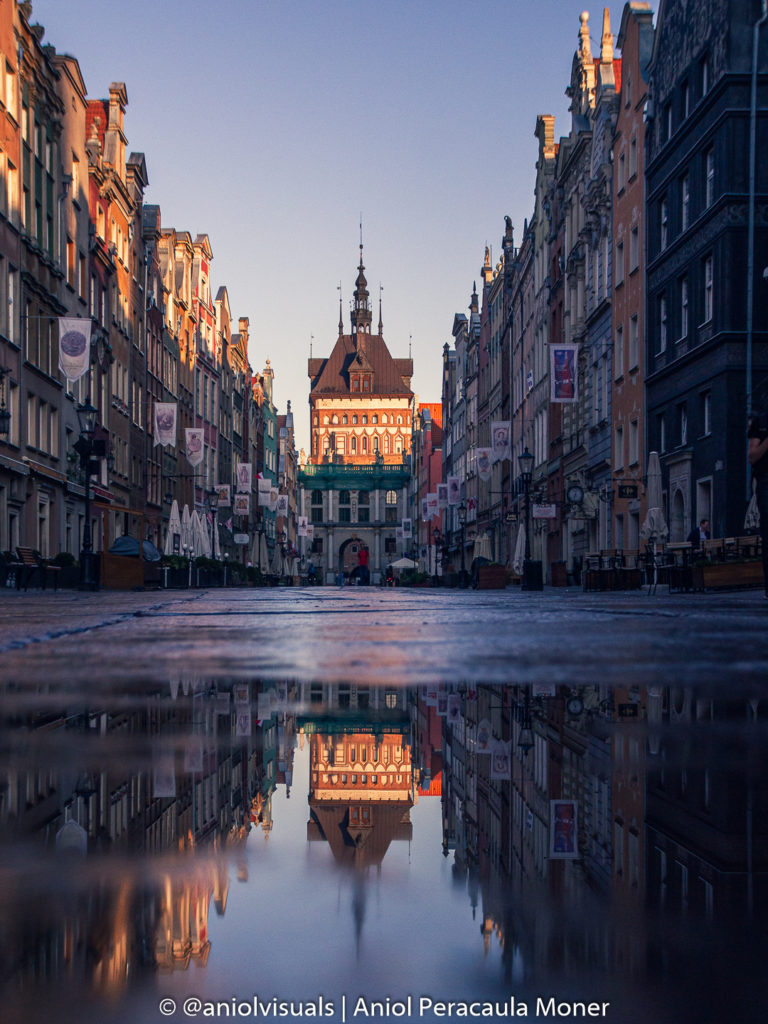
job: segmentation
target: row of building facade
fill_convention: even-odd
[[[0,395],[5,433],[0,438],[0,550],[28,546],[48,557],[64,552],[77,556],[81,548],[85,513],[85,475],[75,447],[80,434],[76,409],[89,401],[97,409],[96,439],[105,442],[91,481],[91,523],[95,547],[124,533],[163,544],[172,501],[203,509],[215,484],[234,484],[239,461],[254,466],[250,515],[232,519],[232,508],[220,510],[222,553],[244,561],[246,552],[233,546],[236,533],[266,532],[271,547],[284,529],[288,541],[295,533],[295,508],[281,520],[258,504],[257,475],[283,485],[296,479],[291,407],[280,417],[273,401],[274,374],[268,359],[262,373],[254,373],[248,357],[249,318],[233,316],[226,286],[212,286],[213,250],[209,236],[162,226],[160,207],[143,201],[149,179],[144,153],[129,151],[125,122],[128,95],[124,83],[111,83],[108,99],[89,99],[77,59],[44,43],[44,28],[32,22],[32,4],[14,2],[0,5]],[[59,325],[60,317],[79,317],[91,324],[90,370],[74,383],[59,370]],[[177,404],[177,444],[155,445],[152,419],[157,402]],[[184,428],[204,428],[203,463],[191,466],[183,448]]]
[[[537,116],[534,209],[518,238],[508,217],[495,266],[488,248],[467,312],[454,316],[451,344],[444,345],[442,387],[442,478],[460,477],[467,529],[461,529],[456,508],[444,512],[439,531],[452,558],[463,535],[466,547],[485,537],[496,560],[511,565],[524,508],[518,457],[527,448],[534,457],[531,499],[544,508],[530,531],[531,555],[548,566],[563,561],[576,577],[586,552],[642,549],[648,452],[660,453],[666,515],[671,539],[681,541],[701,518],[710,519],[713,537],[741,534],[749,495],[746,430],[749,410],[768,399],[759,389],[768,369],[768,285],[768,172],[761,156],[768,144],[768,30],[759,0],[708,0],[694,7],[679,0],[663,0],[655,17],[649,4],[635,0],[624,5],[615,49],[608,9],[603,14],[599,53],[593,53],[587,12],[583,12],[568,87],[572,123],[558,142],[552,115]],[[479,477],[475,450],[490,446],[493,421],[511,422],[512,458],[496,461],[488,481]],[[552,369],[553,349],[576,352],[571,394],[558,395]]]

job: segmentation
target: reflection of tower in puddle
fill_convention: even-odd
[[[359,948],[366,907],[366,878],[372,867],[379,871],[390,844],[394,841],[412,839],[410,811],[416,800],[413,785],[409,724],[406,720],[399,726],[388,726],[386,731],[365,724],[331,723],[335,728],[312,734],[310,740],[310,818],[307,825],[307,837],[309,842],[327,842],[338,865],[354,873],[352,902],[356,941]]]

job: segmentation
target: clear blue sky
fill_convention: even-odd
[[[440,399],[442,346],[450,340],[454,312],[465,310],[488,243],[496,261],[506,213],[512,217],[517,239],[532,209],[536,141],[533,135],[537,113],[556,115],[555,138],[568,132],[567,88],[584,0],[268,0],[135,0],[129,5],[93,0],[33,0],[33,18],[46,28],[45,42],[78,58],[90,97],[107,97],[110,81],[125,81],[129,102],[125,123],[130,151],[145,152],[150,182],[145,199],[162,207],[162,225],[210,235],[214,256],[212,287],[227,286],[234,315],[251,318],[251,363],[258,371],[269,357],[276,373],[276,399],[282,413],[289,398],[296,414],[297,447],[308,446],[307,367],[311,334],[316,357],[329,354],[338,330],[338,285],[341,280],[346,330],[358,259],[359,221],[362,212],[366,273],[374,304],[382,283],[384,336],[394,357],[406,357],[413,336],[414,388],[422,402]],[[589,9],[593,53],[599,53],[603,6]],[[618,33],[623,4],[610,4],[613,37]]]

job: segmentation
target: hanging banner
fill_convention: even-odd
[[[491,426],[492,452],[493,462],[511,458],[511,421],[492,421]]]
[[[213,485],[218,497],[218,507],[226,507],[231,506],[231,484],[217,484]]]
[[[272,487],[271,481],[260,476],[257,481],[258,495],[258,504],[261,506],[268,506],[270,502],[270,494]]]
[[[476,469],[481,480],[485,481],[489,480],[492,474],[492,448],[476,448],[475,453]]]
[[[250,493],[252,488],[252,465],[249,463],[237,463],[237,480],[236,489],[238,493]]]
[[[428,499],[424,497],[421,501],[421,517],[422,521],[426,522],[429,518]]]
[[[402,521],[402,533],[403,539],[411,539],[413,535],[412,532],[412,520],[409,518],[404,518]]]
[[[569,403],[577,401],[577,361],[578,345],[564,343],[550,346],[550,375],[551,387],[550,402]]]
[[[91,321],[80,318],[59,318],[59,368],[69,381],[76,381],[89,369],[90,342],[91,338]]]
[[[448,505],[448,487],[447,483],[437,483],[437,491],[438,509],[441,510],[445,509]]]
[[[578,859],[578,845],[577,802],[564,800],[550,800],[550,840],[549,855],[550,859]]]
[[[236,494],[234,497],[233,511],[234,515],[245,516],[250,516],[250,494]]]
[[[279,494],[278,488],[274,487],[271,487],[269,493],[269,500],[267,506],[270,512],[276,512],[278,504]]]
[[[203,450],[204,432],[203,428],[185,428],[185,434],[186,456],[188,461],[191,466],[196,466],[203,462]]]
[[[154,445],[159,445],[165,446],[170,444],[175,445],[176,439],[177,403],[156,403],[154,407]]]
[[[486,719],[482,719],[478,724],[477,728],[475,748],[477,753],[490,754],[494,741],[490,722]]]
[[[450,724],[457,725],[461,722],[461,696],[457,693],[452,693],[448,696],[447,719]]]
[[[311,542],[314,538],[314,525],[308,522],[305,529],[305,535]]]
[[[288,494],[278,494],[277,511],[278,516],[286,517],[288,514],[288,500],[289,502]]]
[[[448,506],[454,506],[460,504],[460,480],[458,476],[447,476],[448,502]]]
[[[297,522],[297,532],[299,537],[307,536],[307,517],[299,516]]]
[[[398,526],[395,530],[395,537],[398,542],[403,540],[403,535],[402,526]]]
[[[511,742],[505,742],[501,740],[497,740],[491,751],[490,774],[490,779],[511,779]]]

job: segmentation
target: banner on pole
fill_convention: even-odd
[[[69,318],[61,317],[59,321],[59,368],[64,374],[68,381],[76,381],[88,370],[91,338],[91,321],[83,318]]]
[[[564,343],[550,346],[550,374],[551,388],[550,401],[558,403],[570,403],[578,401],[577,386],[577,363],[578,345]]]
[[[170,444],[176,445],[177,403],[156,403],[154,407],[154,445],[166,446]]]
[[[204,444],[204,433],[203,428],[185,428],[185,436],[186,456],[189,463],[193,467],[198,465],[203,462]]]

